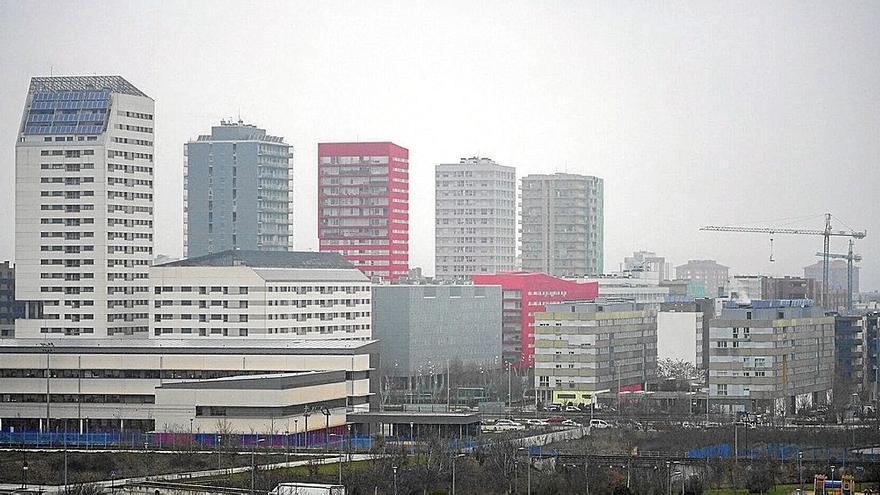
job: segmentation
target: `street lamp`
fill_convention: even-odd
[[[190,418],[189,420],[190,424],[189,435],[189,440],[190,448],[193,449],[194,442],[193,435],[193,426],[194,418]]]
[[[326,407],[322,407],[321,412],[325,417],[325,429],[324,433],[325,445],[325,450],[329,451],[329,419],[331,415],[330,410]]]
[[[294,420],[295,425],[294,432],[294,454],[298,454],[298,420],[296,417]]]
[[[531,495],[531,452],[529,448],[525,447],[521,447],[517,450],[522,451],[526,451],[527,455],[527,467],[526,465],[527,473],[527,495]]]
[[[798,460],[799,482],[799,493],[802,494],[803,492],[803,468],[802,464],[803,458],[803,451],[798,451]]]
[[[54,343],[50,342],[43,342],[38,345],[46,351],[46,368],[45,372],[46,380],[46,423],[44,431],[49,432],[50,430],[50,354],[54,348]]]
[[[257,438],[255,442],[252,450],[251,469],[251,473],[250,494],[254,495],[255,491],[255,470],[256,472],[255,454],[256,450],[259,444],[265,441],[264,439]]]
[[[831,465],[831,481],[833,482],[835,479],[835,471],[836,467],[835,465]]]
[[[456,491],[455,476],[455,471],[456,461],[458,458],[465,457],[465,454],[459,454],[455,456],[454,456],[452,460],[452,480],[451,495],[455,495]]]
[[[310,443],[309,438],[308,419],[311,414],[311,409],[307,408],[303,412],[304,420],[305,445],[306,448],[308,448]]]
[[[23,485],[22,487],[25,491],[27,488],[27,476],[29,468],[28,462],[25,460],[22,465],[23,481]]]
[[[393,474],[393,481],[394,495],[398,495],[397,484],[397,475],[398,467],[396,466],[392,466]]]

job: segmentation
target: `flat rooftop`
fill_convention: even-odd
[[[480,413],[431,412],[424,411],[378,411],[374,412],[359,412],[349,413],[347,416],[349,422],[356,423],[412,424],[423,425],[427,424],[434,425],[441,424],[458,425],[475,424],[481,422],[481,417]]]
[[[316,340],[300,340],[249,338],[234,338],[226,337],[214,339],[209,337],[201,339],[146,339],[106,338],[84,339],[76,337],[62,337],[51,339],[0,339],[0,353],[29,352],[45,353],[45,344],[51,344],[51,352],[109,353],[114,352],[135,354],[140,353],[160,354],[165,353],[183,354],[190,353],[208,354],[212,353],[225,354],[354,354],[371,351],[377,340],[342,340],[336,339]]]

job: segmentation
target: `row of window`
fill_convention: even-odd
[[[66,158],[78,158],[82,156],[89,156],[94,155],[94,149],[76,150],[63,150],[53,149],[51,150],[41,150],[41,156],[63,156]]]

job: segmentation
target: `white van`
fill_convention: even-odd
[[[610,428],[612,425],[606,421],[601,419],[592,419],[590,422],[590,428],[597,428],[599,429]]]

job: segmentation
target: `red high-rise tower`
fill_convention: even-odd
[[[338,252],[369,276],[377,276],[389,281],[408,274],[408,150],[390,142],[355,142],[351,143],[318,143],[318,234],[320,250]]]

